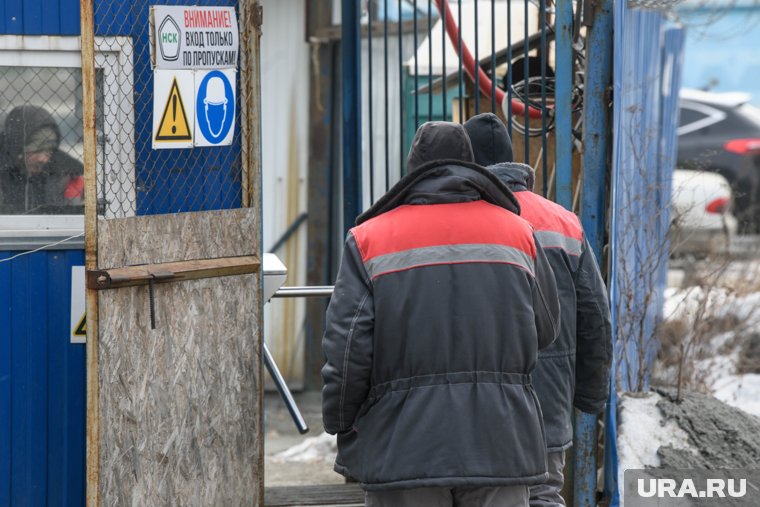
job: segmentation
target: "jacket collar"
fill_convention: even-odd
[[[406,204],[441,204],[467,202],[482,200],[506,209],[516,214],[520,213],[519,203],[507,186],[488,170],[474,163],[448,159],[450,160],[436,160],[426,163],[404,177],[371,207],[357,218],[356,226],[374,217]]]

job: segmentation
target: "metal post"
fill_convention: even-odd
[[[598,0],[590,5],[585,21],[588,26],[586,71],[584,97],[584,148],[583,163],[584,171],[581,219],[588,240],[599,262],[603,262],[602,250],[604,243],[606,200],[605,196],[606,180],[610,165],[610,98],[609,91],[612,69],[612,0]],[[574,507],[590,507],[596,504],[596,416],[577,412],[575,423],[576,428],[574,494]],[[606,445],[615,445],[614,441]]]
[[[90,271],[97,270],[97,219],[96,130],[94,42],[94,16],[92,0],[81,0],[80,5],[83,112],[83,149],[85,190],[85,259],[86,269]],[[98,291],[87,287],[86,292],[87,337],[86,352],[87,395],[86,440],[86,504],[91,507],[99,506],[99,460],[100,456],[99,411],[98,331]]]
[[[555,51],[556,70],[555,89],[555,130],[556,202],[567,209],[572,211],[572,146],[573,142],[572,123],[572,117],[573,61],[572,38],[573,16],[572,0],[558,0],[556,8],[556,28]]]
[[[362,138],[361,119],[361,40],[359,2],[352,0],[342,0],[342,87],[343,193],[344,198],[343,215],[343,226],[345,233],[352,227],[356,218],[361,211],[362,184],[361,171],[362,164],[361,155]]]

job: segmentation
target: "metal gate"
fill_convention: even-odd
[[[362,209],[366,208],[404,175],[406,154],[418,125],[428,120],[464,121],[478,113],[492,111],[504,121],[513,139],[515,159],[536,169],[537,191],[572,209],[579,210],[582,84],[585,56],[579,16],[574,25],[572,1],[480,0],[453,2],[446,0],[382,0],[363,3],[343,2],[343,160],[346,227]]]

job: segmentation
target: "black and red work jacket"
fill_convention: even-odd
[[[367,490],[430,487],[531,485],[546,479],[545,437],[539,403],[530,379],[540,350],[553,342],[559,330],[559,307],[553,273],[529,223],[518,216],[519,207],[512,193],[492,174],[475,164],[451,160],[430,162],[405,177],[369,211],[362,215],[347,237],[333,295],[328,308],[323,348],[327,360],[323,370],[323,420],[326,432],[339,434],[335,470],[362,483]]]

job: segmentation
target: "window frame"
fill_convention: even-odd
[[[95,37],[95,67],[103,72],[103,98],[105,104],[121,104],[116,113],[104,107],[103,131],[98,140],[99,145],[97,169],[98,188],[109,188],[104,199],[118,198],[120,202],[129,202],[129,209],[118,216],[135,216],[135,143],[133,83],[134,67],[132,59],[133,45],[130,37]],[[81,38],[77,36],[38,36],[0,35],[0,67],[27,67],[36,68],[49,67],[81,69]],[[82,234],[84,230],[84,217],[80,215],[0,215],[0,251],[34,248]],[[104,164],[108,154],[117,150],[122,155],[120,159],[125,162],[121,166]],[[82,248],[85,240],[81,236],[61,244],[56,248]],[[105,218],[117,218],[106,206]],[[105,177],[111,183],[104,186]],[[113,82],[118,83],[114,86],[105,85]]]

